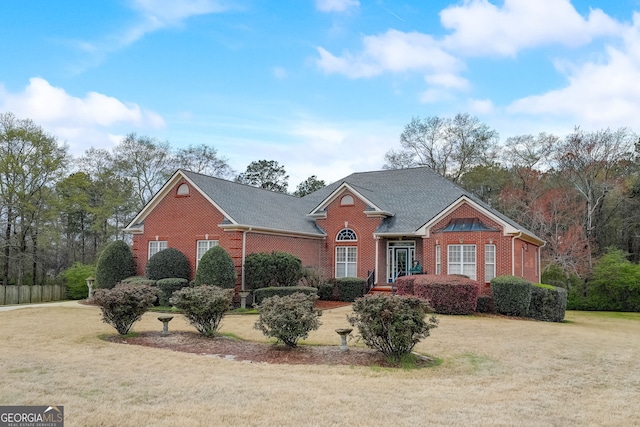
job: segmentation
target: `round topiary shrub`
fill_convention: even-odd
[[[135,266],[133,256],[130,247],[123,241],[114,241],[105,247],[97,260],[96,269],[96,287],[110,289],[114,287],[117,283],[126,278],[135,275]]]
[[[158,280],[168,278],[181,278],[188,281],[191,276],[191,269],[187,257],[180,251],[174,248],[168,248],[155,253],[148,261],[146,267],[146,277],[152,280]]]
[[[196,286],[201,285],[206,285],[217,286],[223,288],[235,288],[236,274],[234,263],[230,255],[220,246],[215,246],[207,251],[200,260],[198,266],[194,283]]]
[[[307,338],[310,331],[319,329],[320,323],[319,318],[323,312],[319,309],[314,307],[314,302],[319,298],[315,294],[309,295],[298,292],[288,296],[275,296],[267,298],[257,307],[259,311],[259,318],[254,325],[254,328],[260,330],[265,336],[275,338],[289,347],[296,347],[298,340]]]
[[[356,300],[352,305],[353,315],[347,317],[350,324],[357,327],[366,345],[381,352],[392,359],[399,360],[405,355],[410,353],[418,342],[429,336],[432,329],[437,327],[438,319],[432,316],[426,321],[426,315],[433,311],[425,300],[411,296],[368,295]]]
[[[224,315],[229,309],[234,292],[230,289],[225,289],[215,286],[205,286],[186,287],[174,292],[170,300],[173,305],[182,310],[184,314],[192,325],[202,334],[206,336],[215,336]]]
[[[157,298],[156,290],[150,286],[146,285],[137,285],[120,283],[111,289],[97,289],[94,294],[94,302],[101,307],[104,322],[111,325],[122,335],[127,334],[134,323],[139,320],[142,316],[153,304]]]

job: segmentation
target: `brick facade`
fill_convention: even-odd
[[[368,216],[368,206],[363,200],[346,188],[326,206],[326,217],[316,218],[316,224],[327,233],[325,238],[258,230],[248,228],[231,230],[220,227],[225,221],[224,215],[197,188],[190,188],[189,195],[178,195],[177,188],[183,184],[191,185],[185,180],[181,179],[174,182],[161,198],[154,201],[152,207],[144,218],[144,231],[133,235],[133,252],[138,275],[143,275],[148,257],[149,241],[158,240],[167,241],[168,247],[178,249],[187,256],[195,276],[198,240],[215,240],[232,255],[238,275],[237,289],[241,284],[243,245],[245,255],[258,252],[284,251],[299,256],[304,266],[316,267],[323,277],[334,277],[336,273],[336,248],[340,246],[357,247],[357,277],[366,278],[369,272],[376,269],[377,284],[387,284],[387,263],[388,245],[392,242],[415,242],[415,259],[421,262],[425,273],[436,273],[436,246],[441,248],[441,274],[448,274],[448,245],[476,245],[476,279],[483,284],[485,275],[485,244],[495,245],[495,276],[515,274],[533,282],[539,281],[539,246],[524,239],[505,234],[501,223],[468,203],[463,203],[425,230],[426,235],[388,236],[376,236],[376,230],[383,220],[382,216]],[[441,231],[453,218],[477,218],[495,231],[447,232]],[[337,234],[345,228],[353,230],[358,238],[353,241],[336,241]],[[343,196],[352,196],[352,201],[344,202]]]

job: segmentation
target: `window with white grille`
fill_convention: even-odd
[[[218,246],[219,242],[218,240],[198,240],[197,243],[197,250],[196,265],[196,269],[199,262],[202,257],[207,251],[213,247]]]
[[[448,245],[448,274],[460,274],[465,275],[474,280],[476,279],[476,245],[462,245]]]
[[[153,240],[155,241],[149,241],[148,254],[148,258],[150,258],[154,255],[162,250],[167,249],[168,247],[168,243],[169,242],[165,241]]]
[[[496,246],[493,244],[486,244],[485,247],[485,282],[489,282],[495,277],[496,273]]]
[[[336,249],[336,278],[345,277],[357,277],[357,247],[339,246]]]

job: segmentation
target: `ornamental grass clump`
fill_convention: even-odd
[[[348,317],[349,323],[358,328],[360,336],[368,347],[378,350],[391,359],[398,361],[411,352],[417,343],[429,336],[432,329],[437,327],[438,319],[433,315],[426,321],[427,314],[432,312],[431,308],[427,302],[419,298],[411,296],[389,296],[381,295],[368,295],[355,301],[352,305],[353,315]]]
[[[233,296],[233,289],[224,289],[217,286],[211,286],[204,285],[193,287],[186,287],[174,292],[169,302],[182,311],[192,325],[202,334],[209,337],[215,336],[225,313],[229,310]]]
[[[288,296],[274,296],[263,300],[261,304],[257,306],[259,313],[259,318],[254,325],[254,328],[260,330],[265,336],[275,338],[289,347],[296,347],[298,340],[307,338],[310,331],[318,329],[321,324],[319,318],[323,312],[319,309],[314,307],[314,303],[318,298],[316,294],[311,295],[300,293],[295,293]]]
[[[134,323],[139,320],[148,308],[152,307],[157,298],[157,290],[147,285],[137,285],[120,283],[111,289],[97,289],[93,295],[93,299],[96,304],[101,307],[104,322],[109,324],[115,328],[120,335],[126,335]]]

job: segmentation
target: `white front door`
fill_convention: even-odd
[[[415,253],[415,242],[400,241],[398,242],[389,242],[388,246],[387,265],[387,283],[394,283],[397,277],[409,275],[412,265]]]

